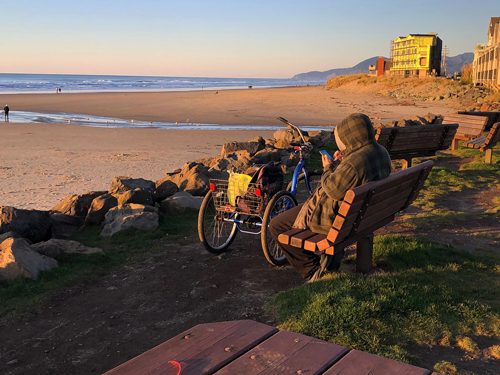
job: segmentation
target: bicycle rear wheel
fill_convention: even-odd
[[[296,206],[297,206],[297,202],[294,196],[289,191],[280,191],[273,197],[267,206],[263,218],[261,236],[261,242],[263,251],[266,258],[271,264],[278,266],[285,264],[287,261],[286,257],[277,243],[272,236],[269,229],[269,224],[272,219],[279,214]]]
[[[307,188],[305,174],[301,172],[297,183],[296,194],[295,196],[298,204],[304,203],[311,194],[315,191],[317,187],[321,185],[321,177],[322,173],[321,171],[313,170],[308,172],[309,185],[311,189],[310,193]],[[287,187],[287,191],[291,191],[292,187],[292,182],[290,182]]]
[[[228,213],[216,210],[213,197],[213,192],[209,191],[205,197],[200,208],[198,219],[198,232],[200,241],[202,242],[206,250],[215,254],[219,254],[228,249],[236,236],[238,230],[237,225],[233,222],[227,221],[227,219],[237,218],[237,215],[233,213]]]

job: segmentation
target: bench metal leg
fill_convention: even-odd
[[[369,273],[372,268],[373,246],[373,233],[362,238],[357,241],[356,266],[356,272],[365,273]]]
[[[491,165],[492,161],[492,149],[490,148],[491,149],[486,149],[485,152],[485,163],[490,163]]]

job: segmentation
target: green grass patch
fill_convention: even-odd
[[[453,345],[462,337],[474,334],[491,335],[500,335],[500,283],[498,262],[460,251],[452,247],[421,241],[411,237],[395,236],[376,237],[374,249],[374,261],[386,272],[369,276],[341,272],[327,275],[319,282],[304,285],[278,295],[265,307],[281,321],[280,328],[315,337],[341,345],[409,363],[419,361],[410,355],[406,348],[412,345]]]
[[[196,227],[197,212],[191,212],[180,216],[165,217],[161,222],[158,229],[154,232],[142,232],[132,229],[116,234],[111,237],[99,237],[100,229],[95,227],[86,228],[77,234],[73,239],[80,242],[89,247],[98,247],[104,250],[104,254],[78,255],[71,255],[63,254],[57,257],[59,267],[47,272],[43,272],[37,281],[27,278],[21,278],[11,281],[0,281],[0,316],[21,314],[35,308],[45,301],[62,288],[70,286],[82,280],[88,280],[108,274],[125,263],[131,265],[148,257],[197,240],[197,233],[192,229]]]

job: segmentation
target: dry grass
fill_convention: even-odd
[[[466,85],[471,85],[473,82],[473,68],[472,63],[468,64],[465,64],[461,69],[462,74],[461,75],[460,83]]]

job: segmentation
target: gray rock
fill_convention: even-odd
[[[80,243],[76,241],[71,240],[55,239],[51,239],[48,241],[42,242],[32,245],[32,248],[40,254],[53,258],[57,256],[62,253],[71,254],[88,254],[103,253],[103,250],[99,248],[95,248],[87,247]]]
[[[224,144],[221,152],[221,156],[225,157],[226,155],[234,153],[240,151],[247,151],[251,156],[255,154],[259,151],[265,147],[261,142],[238,142],[235,141]]]
[[[158,208],[150,206],[137,204],[126,204],[126,205],[114,207],[105,215],[105,220],[103,224],[103,228],[100,235],[104,237],[109,237],[121,231],[131,228],[147,231],[153,231],[157,229],[159,224],[159,219]]]
[[[18,209],[8,206],[4,206],[0,208],[0,233],[4,233],[12,231],[34,243],[46,240],[50,238],[50,231],[51,223],[49,211],[29,210]]]
[[[110,209],[117,206],[118,202],[117,198],[108,193],[106,193],[94,199],[90,207],[86,218],[84,223],[91,225],[100,225],[104,221],[105,215]]]
[[[152,191],[150,192],[153,193],[156,187],[154,181],[147,180],[140,178],[135,179],[128,177],[123,176],[119,176],[114,178],[109,189],[109,194],[117,195],[129,191],[139,189]]]
[[[173,195],[179,191],[179,189],[177,185],[172,181],[164,178],[156,182],[155,199],[160,202],[165,199]]]
[[[57,205],[49,211],[58,212],[63,214],[84,217],[86,216],[93,200],[97,197],[107,192],[103,191],[99,191],[97,192],[89,192],[79,195],[74,194],[69,196],[65,198]]]
[[[84,224],[84,218],[79,216],[67,215],[56,212],[52,212],[50,216],[51,226],[51,237],[58,239],[67,239],[76,234]]]
[[[42,271],[47,271],[52,269],[58,267],[57,261],[49,257],[42,255],[35,251],[27,241],[21,238],[9,238],[0,243],[0,278],[6,280],[11,280],[20,277],[27,277],[37,280]]]
[[[204,197],[195,197],[190,194],[186,192],[179,192],[161,202],[160,208],[162,212],[168,215],[179,215],[189,210],[199,211],[200,208],[203,201]]]

